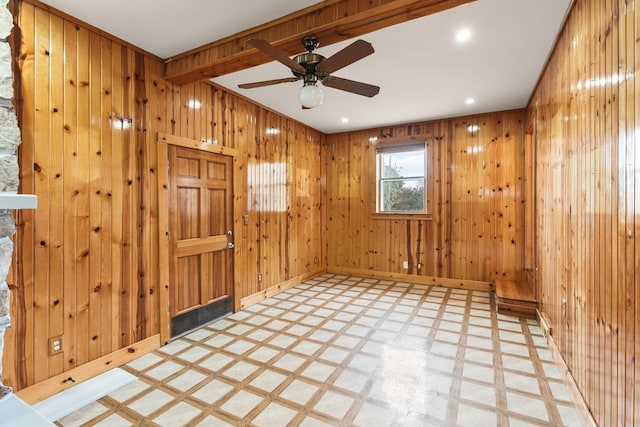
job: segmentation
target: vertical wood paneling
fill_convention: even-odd
[[[236,148],[241,155],[234,159],[235,260],[236,308],[242,298],[263,292],[285,282],[321,272],[326,266],[324,258],[323,191],[320,133],[207,83],[178,87],[161,80],[164,64],[67,18],[22,1],[17,10],[21,36],[13,50],[18,61],[19,112],[23,141],[20,150],[21,192],[38,194],[39,209],[20,212],[17,217],[16,260],[8,281],[12,289],[12,317],[14,326],[6,336],[6,360],[14,362],[4,367],[3,382],[21,389],[160,333],[158,215],[167,206],[159,206],[157,132],[162,132]],[[63,353],[49,357],[47,340],[54,336],[63,336]]]
[[[556,47],[533,96],[528,111],[533,124],[533,138],[536,145],[536,167],[537,285],[541,311],[549,318],[554,331],[554,339],[598,425],[640,425],[638,410],[639,374],[636,362],[640,345],[637,332],[640,322],[637,300],[639,288],[636,272],[638,265],[638,218],[640,214],[637,192],[640,182],[640,168],[636,136],[638,127],[638,37],[639,9],[632,1],[576,0]]]
[[[492,281],[497,278],[519,280],[523,278],[524,259],[524,210],[522,206],[524,194],[524,111],[514,111],[371,130],[331,135],[327,135],[327,216],[328,268],[399,273],[484,281]],[[396,138],[426,137],[428,148],[428,204],[432,219],[382,219],[371,216],[375,211],[375,148],[369,141],[369,137],[381,135]],[[409,261],[409,270],[402,269],[403,261]],[[477,130],[470,132],[469,125],[479,126]]]
[[[50,219],[49,215],[50,207],[49,185],[51,181],[49,140],[50,124],[50,107],[49,103],[50,83],[48,76],[50,72],[50,35],[49,14],[37,8],[35,12],[34,33],[35,44],[34,55],[34,96],[37,101],[29,106],[34,109],[35,125],[34,139],[35,143],[33,167],[36,173],[36,177],[34,181],[34,192],[39,195],[39,208],[35,212],[34,222],[38,225],[34,228],[36,245],[33,257],[36,261],[34,271],[34,284],[38,289],[30,302],[33,306],[35,324],[42,325],[49,325],[48,314],[50,289],[49,282],[49,237]],[[48,327],[35,328],[33,355],[47,354]],[[48,378],[50,358],[40,361],[39,356],[37,361],[33,361],[34,380],[37,382]]]
[[[59,112],[63,117],[64,128],[63,167],[72,172],[63,177],[64,191],[62,198],[64,204],[63,241],[62,245],[63,257],[60,263],[63,267],[63,294],[62,298],[63,316],[63,336],[68,337],[63,343],[64,352],[59,356],[64,359],[64,369],[74,368],[77,363],[77,340],[76,309],[77,305],[76,284],[78,280],[78,263],[64,263],[63,259],[76,259],[77,212],[78,202],[76,190],[78,171],[78,137],[79,121],[77,110],[78,55],[69,55],[64,57],[64,103],[66,108]],[[77,51],[78,45],[78,32],[74,24],[70,22],[64,22],[64,51]]]

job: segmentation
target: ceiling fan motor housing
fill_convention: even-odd
[[[305,68],[305,74],[295,70],[292,71],[295,77],[301,78],[305,78],[305,84],[307,79],[307,78],[311,78],[315,81],[317,81],[319,76],[321,80],[322,77],[317,75],[317,68],[318,64],[325,60],[324,56],[314,53],[306,53],[300,54],[294,57],[294,61],[301,65]]]

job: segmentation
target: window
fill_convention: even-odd
[[[377,213],[426,213],[426,185],[427,157],[425,141],[417,142],[396,143],[387,145],[381,145],[376,148],[377,194]]]

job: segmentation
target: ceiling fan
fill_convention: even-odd
[[[325,86],[368,97],[372,97],[379,93],[380,87],[369,84],[333,76],[332,73],[345,67],[373,53],[374,49],[371,44],[363,40],[357,40],[343,49],[328,58],[313,52],[319,46],[319,41],[314,35],[303,37],[302,43],[307,52],[297,55],[292,59],[283,52],[266,41],[259,39],[248,39],[250,44],[291,69],[294,77],[285,78],[249,83],[239,85],[239,88],[247,89],[303,80],[304,83],[298,94],[299,101],[304,109],[312,108],[322,103],[323,97],[323,91],[316,85],[319,81]]]

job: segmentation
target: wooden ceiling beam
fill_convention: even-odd
[[[390,26],[446,10],[475,0],[328,0],[270,22],[186,52],[165,61],[165,79],[178,85],[204,80],[270,62],[272,58],[264,54],[247,43],[248,38],[264,39],[291,56],[302,52],[301,40],[304,35],[315,34],[324,46],[329,45],[363,35]]]

